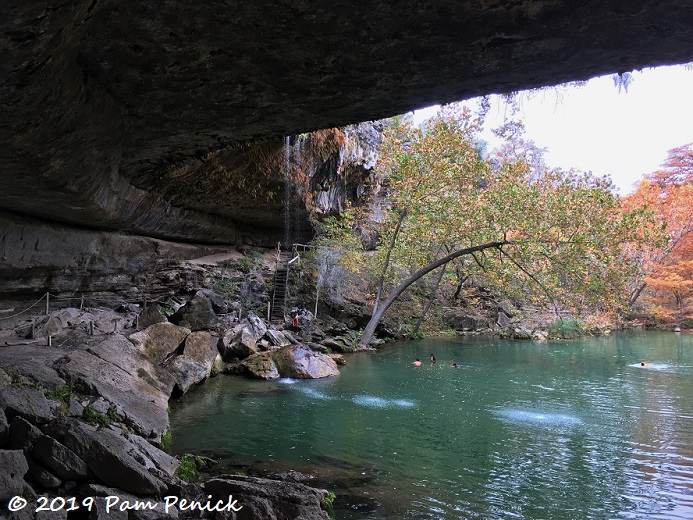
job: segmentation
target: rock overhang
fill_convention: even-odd
[[[693,6],[687,0],[587,0],[577,4],[568,0],[380,1],[339,3],[323,0],[244,2],[125,1],[83,0],[67,4],[10,2],[0,7],[0,93],[3,109],[0,119],[1,160],[4,170],[0,183],[0,209],[62,223],[125,231],[163,238],[211,242],[240,241],[264,228],[277,230],[276,205],[252,203],[243,208],[244,186],[232,187],[239,199],[229,204],[208,188],[209,200],[201,203],[199,189],[171,188],[180,177],[192,187],[204,185],[210,174],[209,159],[223,157],[222,170],[233,169],[251,179],[264,178],[247,147],[264,152],[278,177],[267,184],[281,183],[282,136],[389,116],[429,104],[556,83],[661,64],[688,62],[693,59]]]

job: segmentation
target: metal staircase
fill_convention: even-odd
[[[284,321],[285,317],[288,313],[288,289],[290,265],[292,257],[292,252],[285,250],[278,250],[274,279],[274,287],[270,312],[270,321]]]

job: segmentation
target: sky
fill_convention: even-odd
[[[547,148],[545,159],[548,165],[565,169],[574,168],[600,176],[609,175],[622,195],[630,193],[643,175],[657,170],[667,157],[668,150],[693,141],[693,71],[681,66],[668,66],[632,72],[633,80],[626,91],[618,89],[611,76],[602,76],[588,81],[584,86],[549,89],[532,94],[519,93],[521,111],[514,117],[524,120],[527,138],[534,140],[539,147]],[[511,117],[510,110],[497,96],[493,96],[492,107],[486,120],[486,130],[500,125],[506,117]],[[413,120],[417,123],[437,112],[437,106],[415,111]],[[488,141],[490,150],[495,146],[494,137],[488,132],[481,136]],[[476,100],[470,100],[471,106],[475,106]]]

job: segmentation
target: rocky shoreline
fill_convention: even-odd
[[[168,401],[217,373],[226,372],[261,378],[290,377],[308,378],[338,375],[340,356],[328,354],[329,348],[317,343],[302,344],[287,330],[269,327],[253,313],[240,321],[228,311],[223,300],[210,291],[200,292],[168,318],[156,305],[142,310],[130,305],[118,310],[65,308],[42,317],[25,318],[0,331],[0,516],[11,518],[133,518],[235,518],[328,519],[329,492],[300,483],[237,475],[219,475],[203,483],[190,484],[178,478],[181,461],[162,450],[168,437]],[[128,509],[127,505],[149,501],[155,509]],[[201,511],[186,509],[192,500]]]

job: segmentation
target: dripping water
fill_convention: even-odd
[[[291,176],[290,172],[291,162],[291,152],[290,137],[286,135],[284,145],[284,186],[285,190],[284,197],[284,241],[281,247],[286,250],[290,249],[291,239]]]

